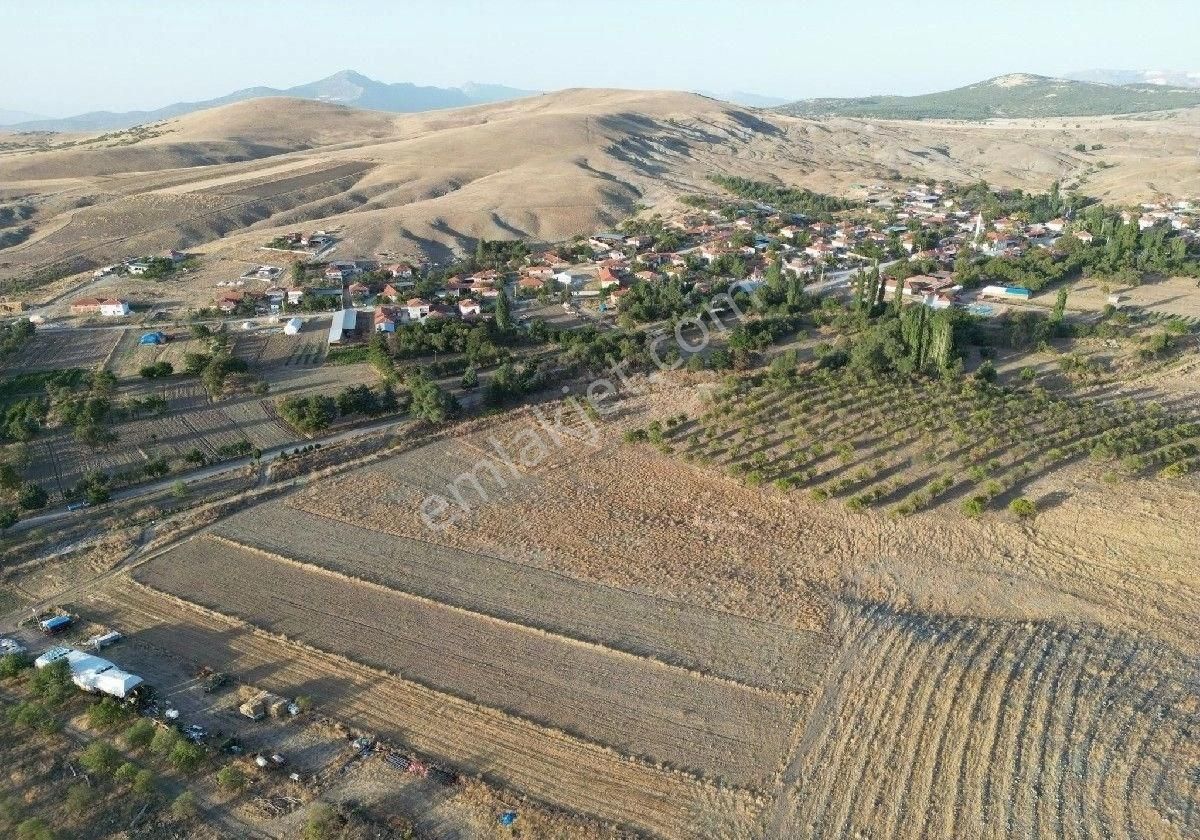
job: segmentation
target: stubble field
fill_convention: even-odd
[[[241,678],[314,694],[327,712],[427,749],[430,755],[548,804],[656,837],[1194,838],[1200,829],[1198,635],[1195,630],[1198,525],[1187,513],[1200,499],[1195,483],[1137,479],[1115,488],[1082,462],[1033,478],[1027,491],[1061,499],[1029,524],[998,513],[981,522],[941,509],[896,518],[744,483],[641,445],[620,445],[623,430],[713,404],[714,386],[702,378],[649,385],[594,429],[565,412],[561,447],[545,437],[545,458],[459,484],[471,509],[445,530],[426,528],[419,511],[428,494],[449,493],[457,478],[541,423],[533,409],[517,409],[238,514],[143,567],[105,598],[112,622],[134,622],[177,655],[222,661]],[[381,684],[406,686],[366,713],[338,684],[368,674]],[[431,713],[418,721],[409,696],[423,692],[470,719]],[[1103,514],[1119,505],[1127,514],[1119,534]],[[321,678],[295,673],[299,661],[322,664]]]

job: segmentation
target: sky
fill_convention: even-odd
[[[252,86],[290,87],[351,68],[378,80],[447,86],[474,80],[542,91],[570,87],[614,87],[751,92],[791,99],[880,93],[913,94],[951,88],[1009,72],[1056,74],[1092,68],[1200,70],[1200,2],[1193,0],[941,0],[739,3],[728,0],[424,0],[0,0],[0,108],[58,117],[91,110],[149,109],[179,101],[207,99]]]

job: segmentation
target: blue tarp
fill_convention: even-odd
[[[518,815],[516,811],[506,811],[499,817],[499,823],[504,826],[511,826],[516,820]]]
[[[147,333],[139,339],[139,344],[146,345],[158,345],[166,342],[166,335],[160,331]]]

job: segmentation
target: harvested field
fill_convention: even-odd
[[[1132,838],[1200,836],[1197,727],[1200,723],[1200,670],[1195,661],[1145,636],[1117,634],[1092,626],[994,622],[900,612],[880,606],[853,604],[837,622],[844,644],[816,712],[810,719],[785,777],[786,790],[772,816],[769,837],[979,838],[983,837]]]
[[[92,369],[104,362],[117,345],[118,341],[125,333],[115,329],[75,329],[71,330],[39,330],[14,354],[4,359],[3,368],[10,372],[26,372],[76,367],[86,369]]]
[[[829,648],[822,633],[800,630],[586,581],[531,565],[446,546],[434,541],[386,534],[292,508],[276,500],[230,518],[218,526],[217,533],[236,542],[465,609],[767,689],[807,693],[824,667]]]
[[[612,751],[543,727],[256,631],[241,622],[198,609],[135,584],[117,582],[77,607],[91,619],[118,627],[139,642],[194,664],[205,664],[284,695],[308,694],[319,709],[349,724],[437,758],[462,771],[523,792],[540,801],[644,833],[670,838],[754,836],[762,803],[747,793],[724,790],[620,756]]]
[[[777,772],[798,713],[800,698],[764,692],[499,620],[279,559],[209,538],[193,539],[137,569],[133,576],[140,583],[239,618],[267,630],[429,686],[644,758],[740,786],[762,786]]]

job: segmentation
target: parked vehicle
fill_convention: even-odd
[[[111,631],[94,636],[87,640],[86,645],[92,649],[98,651],[120,641],[124,636],[120,633],[115,631]]]
[[[72,624],[73,620],[72,616],[65,614],[60,614],[39,620],[38,626],[40,630],[47,635],[51,635],[62,631]]]

